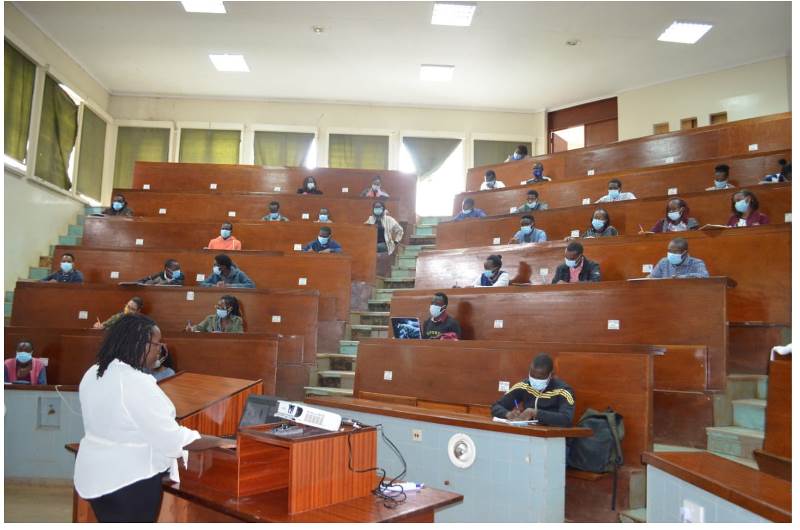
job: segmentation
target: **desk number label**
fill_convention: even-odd
[[[135,245],[139,246],[143,246],[144,242],[144,240],[140,238],[137,238],[135,241]]]
[[[667,192],[668,195],[677,195],[678,193],[678,188],[669,188]]]
[[[309,213],[302,213],[301,215],[301,219],[306,220],[308,220],[310,218]]]
[[[591,198],[586,197],[588,198],[582,198],[582,205],[587,205],[591,204]]]
[[[571,237],[580,237],[580,231],[578,230],[572,230],[571,233]]]
[[[341,190],[342,193],[349,193],[349,188],[347,187],[342,187]]]
[[[78,319],[83,320],[87,320],[88,318],[88,311],[84,310],[80,310],[82,311],[79,311]]]
[[[279,186],[275,186],[273,189],[274,192],[279,192],[281,191],[281,187]]]
[[[280,323],[281,321],[281,316],[279,315],[272,315],[271,319],[272,323]]]
[[[651,273],[653,269],[653,265],[651,264],[643,264],[642,267],[642,272],[645,273]]]
[[[595,175],[595,171],[594,169],[590,169],[587,171],[587,175],[590,176],[591,176]]]
[[[306,286],[307,284],[307,278],[303,277],[300,277],[298,280],[298,285],[302,286]]]
[[[508,392],[510,387],[508,381],[499,381],[498,390],[500,392]]]
[[[186,300],[189,301],[194,301],[195,297],[195,293],[192,291],[187,291],[186,296]]]
[[[167,213],[167,209],[165,208],[159,208],[158,214],[159,213],[161,215],[165,215]]]
[[[757,151],[759,148],[758,144],[751,144],[748,146],[748,150],[751,151]]]
[[[214,190],[218,189],[217,188],[217,183],[210,183],[209,188],[209,189]]]
[[[791,212],[787,212],[789,213],[785,213],[784,219],[785,223],[791,223],[792,221],[792,216]]]
[[[619,320],[608,320],[608,330],[619,330],[620,328],[620,324]]]
[[[549,269],[547,268],[540,268],[539,271],[539,275],[541,276],[545,276],[549,275]]]
[[[110,274],[110,278],[113,279],[118,279],[119,277],[119,272],[117,271],[111,271]]]
[[[143,184],[143,190],[150,190],[150,184]]]
[[[500,245],[501,243],[501,238],[497,237],[496,236],[493,240],[492,244],[495,245]]]
[[[236,217],[236,211],[229,211],[228,213],[228,217]]]
[[[393,377],[393,372],[391,371],[384,371],[383,378],[386,381],[392,381]]]
[[[197,274],[196,276],[196,280],[197,282],[201,282],[205,280],[205,275],[203,274]]]
[[[298,243],[295,243],[293,246],[293,250],[296,251],[301,251],[302,249],[302,245]]]
[[[494,323],[494,328],[497,329],[502,329],[503,327],[504,321],[502,320],[495,320]]]

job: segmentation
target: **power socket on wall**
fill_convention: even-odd
[[[422,440],[422,430],[420,429],[412,429],[412,441],[417,442],[421,442]]]

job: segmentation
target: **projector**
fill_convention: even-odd
[[[278,401],[278,409],[273,415],[285,419],[292,420],[297,423],[330,431],[338,431],[341,425],[342,419],[340,415],[330,412],[305,406],[300,404],[284,401]]]

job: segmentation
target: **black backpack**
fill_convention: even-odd
[[[611,509],[616,510],[617,478],[617,468],[623,464],[621,441],[624,437],[624,426],[623,417],[608,407],[606,411],[600,412],[590,408],[585,411],[576,426],[589,428],[594,432],[591,437],[569,439],[568,467],[598,473],[613,472]]]

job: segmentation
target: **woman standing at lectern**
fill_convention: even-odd
[[[232,441],[210,436],[202,436],[198,432],[179,425],[175,419],[175,407],[150,374],[143,373],[143,369],[152,369],[162,351],[161,332],[153,320],[141,314],[130,314],[122,317],[108,330],[97,356],[97,362],[87,370],[79,386],[79,394],[85,433],[79,448],[75,465],[74,482],[77,493],[89,501],[99,522],[156,522],[162,497],[162,477],[167,475],[174,481],[178,481],[178,458],[188,459],[187,450],[202,450],[214,447],[231,447]]]

